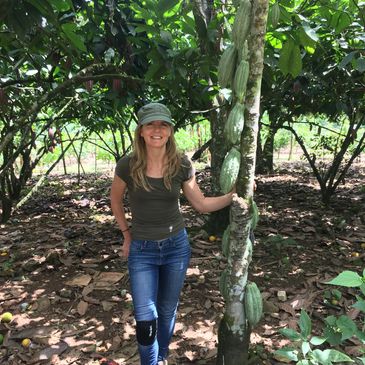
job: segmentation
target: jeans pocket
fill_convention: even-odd
[[[144,241],[142,240],[132,240],[130,247],[130,252],[141,252],[143,249],[144,245]]]

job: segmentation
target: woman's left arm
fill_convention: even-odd
[[[207,213],[219,210],[231,204],[234,190],[224,195],[215,197],[205,197],[197,184],[195,176],[183,183],[183,191],[185,196],[193,207],[196,210],[200,213]]]

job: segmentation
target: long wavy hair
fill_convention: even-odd
[[[133,145],[133,151],[130,162],[130,173],[135,186],[144,189],[151,192],[152,188],[147,179],[146,173],[147,169],[147,154],[145,142],[143,138],[140,134],[142,126],[138,126],[135,131]],[[178,152],[175,140],[173,127],[171,127],[171,134],[166,145],[166,161],[163,172],[163,179],[165,187],[170,191],[172,187],[172,179],[179,171],[181,164],[181,154]]]

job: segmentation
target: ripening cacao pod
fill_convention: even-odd
[[[246,317],[248,321],[252,327],[256,325],[260,320],[262,316],[263,312],[263,306],[262,297],[260,291],[257,286],[255,282],[248,282],[246,286],[246,291],[245,295],[244,302]]]
[[[221,87],[225,88],[231,85],[235,70],[236,64],[237,51],[233,45],[229,45],[225,50],[221,56],[218,66],[218,81]]]
[[[93,80],[86,80],[84,84],[87,91],[90,92],[92,90],[93,86]]]
[[[53,128],[49,128],[48,131],[48,135],[49,139],[53,140],[51,139],[53,139],[55,134]]]
[[[249,73],[249,63],[244,60],[240,62],[240,63],[236,70],[233,84],[233,88],[234,92],[240,103],[243,103],[246,93],[247,84]]]
[[[226,299],[228,298],[229,291],[228,290],[228,271],[226,270],[224,270],[220,276],[219,285],[220,292],[223,298]]]
[[[228,257],[230,244],[230,225],[228,225],[223,234],[222,239],[222,251],[224,256],[227,257]]]
[[[121,88],[121,80],[119,79],[113,79],[112,83],[112,87],[113,91],[117,92],[118,93],[120,92]]]
[[[280,17],[280,8],[279,3],[277,0],[272,6],[270,15],[272,27],[276,27],[279,21]]]
[[[220,183],[221,189],[223,193],[227,193],[231,191],[237,179],[240,167],[241,155],[240,151],[236,147],[232,147],[225,157],[222,166],[220,174]]]
[[[245,40],[246,40],[249,33],[250,28],[251,16],[251,10],[252,6],[250,0],[242,0],[238,9],[234,22],[232,30],[232,37],[236,48],[240,50],[244,45]]]
[[[241,134],[244,126],[244,112],[245,108],[243,104],[236,103],[232,110],[231,110],[227,120],[225,124],[224,133],[226,138],[230,143],[234,145],[238,144],[241,138]]]

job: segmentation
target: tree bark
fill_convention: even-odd
[[[252,255],[252,243],[250,239],[250,235],[252,220],[252,205],[255,169],[258,127],[260,112],[260,105],[261,85],[264,55],[264,46],[268,8],[268,0],[252,0],[252,22],[248,40],[250,72],[246,94],[245,105],[246,109],[245,118],[245,125],[242,132],[240,148],[241,154],[241,164],[236,188],[238,196],[234,198],[230,211],[230,235],[229,239],[230,245],[228,256],[226,272],[227,278],[222,286],[225,296],[225,312],[220,324],[218,335],[218,346],[217,365],[246,365],[248,361],[248,353],[250,334],[250,328],[244,309],[244,300],[248,274],[248,270]]]

